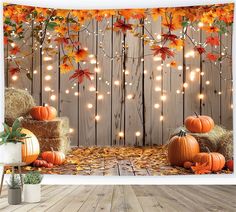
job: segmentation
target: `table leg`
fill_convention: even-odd
[[[18,169],[20,177],[21,182],[21,186],[23,189],[23,181],[21,169],[21,166],[18,166]]]
[[[0,192],[0,197],[1,195],[2,189],[4,178],[4,173],[5,175],[4,171],[5,173],[5,168],[4,165],[2,169],[1,181]]]

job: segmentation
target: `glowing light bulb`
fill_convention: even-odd
[[[131,95],[130,93],[128,96],[127,94],[127,99],[131,100],[133,97],[132,93]]]
[[[180,65],[176,68],[179,70],[183,70],[183,66],[180,66]]]
[[[51,91],[51,88],[48,86],[47,86],[43,89],[47,92]]]
[[[75,92],[74,94],[75,96],[79,96],[79,92]]]
[[[187,88],[188,87],[188,83],[185,82],[183,85],[184,88]]]
[[[100,68],[99,67],[95,67],[94,71],[97,73],[100,73]]]
[[[157,70],[160,71],[162,70],[162,66],[157,66]]]
[[[157,35],[157,39],[159,39],[160,40],[162,36],[159,34]]]
[[[52,77],[50,75],[46,75],[44,79],[47,81],[51,80]]]
[[[204,99],[204,94],[199,94],[199,99]]]
[[[90,62],[92,64],[96,64],[96,59],[91,59]]]
[[[50,70],[48,71],[53,70],[53,66],[52,65],[48,65],[47,68],[47,70]]]
[[[137,131],[135,134],[136,138],[137,137],[141,136],[141,132]]]
[[[37,74],[38,73],[36,69],[35,71],[34,69],[33,74]]]
[[[49,56],[45,56],[44,59],[44,61],[51,61],[52,59],[53,58]]]
[[[89,88],[89,91],[93,92],[96,91],[96,88],[92,86],[92,87]]]
[[[209,85],[210,83],[210,81],[206,81],[206,85]]]
[[[64,92],[67,94],[69,94],[70,91],[68,89]]]
[[[205,25],[204,24],[203,22],[199,22],[198,25],[199,28],[201,28]]]
[[[154,104],[154,108],[156,109],[160,108],[160,105],[158,104]]]
[[[53,102],[54,101],[56,100],[56,95],[51,95],[50,98]]]
[[[74,131],[73,127],[72,129],[71,127],[69,130],[69,133],[73,133]]]
[[[203,75],[206,73],[202,72],[200,74],[201,76],[205,76]]]
[[[100,100],[104,99],[103,98],[103,95],[98,95],[97,99]]]
[[[196,68],[195,72],[196,70],[196,72],[200,72],[200,68]]]
[[[129,71],[127,70],[123,73],[125,73],[125,75],[129,75]]]
[[[13,75],[12,78],[13,81],[15,81],[19,78],[18,77],[17,75]]]
[[[157,92],[161,91],[161,88],[159,87],[155,87],[155,91]]]
[[[13,49],[16,45],[14,42],[10,44]]]
[[[160,121],[163,121],[164,120],[164,116],[161,115],[160,117]]]
[[[161,57],[157,56],[154,56],[153,59],[153,61],[161,61]]]
[[[96,121],[99,121],[100,120],[100,116],[98,115],[96,115],[95,118]]]
[[[191,81],[194,81],[196,76],[196,72],[195,71],[191,71],[189,77]]]
[[[180,90],[176,90],[176,93],[179,94],[182,92]]]
[[[87,107],[90,109],[93,108],[93,105],[89,103],[88,105],[87,103]]]
[[[218,95],[221,95],[223,93],[220,91],[219,90]]]
[[[163,95],[160,97],[161,101],[166,101],[166,97],[167,99],[166,95]]]
[[[144,70],[144,74],[147,74],[147,70]]]
[[[120,85],[120,81],[116,80],[115,82],[114,80],[114,85],[119,86]]]
[[[160,81],[162,78],[162,76],[157,76],[156,79],[158,81]]]
[[[121,139],[122,138],[124,137],[124,132],[119,132],[118,135]]]
[[[232,103],[230,107],[231,107],[232,110],[233,108],[233,104]]]

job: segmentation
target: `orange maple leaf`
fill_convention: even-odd
[[[196,174],[206,174],[211,173],[210,168],[210,167],[207,162],[205,163],[196,163],[195,166],[191,166],[192,171]]]
[[[10,50],[10,54],[15,55],[20,52],[20,50],[18,46],[16,46]]]
[[[82,83],[85,77],[90,80],[91,80],[91,75],[93,74],[88,70],[90,69],[83,69],[85,70],[79,69],[77,69],[72,76],[70,76],[69,80],[72,80],[77,79],[78,83]]]
[[[172,51],[167,47],[163,47],[156,45],[158,46],[154,46],[150,49],[154,51],[154,56],[159,55],[160,53],[162,60],[165,60],[167,56],[168,57],[174,57],[174,52]]]
[[[177,39],[173,41],[172,41],[169,46],[171,48],[175,48],[177,50],[182,50],[183,48],[184,43],[182,39]]]
[[[170,65],[172,68],[176,68],[177,66],[177,65],[176,61],[171,61]]]
[[[73,66],[72,65],[67,63],[64,63],[60,65],[60,69],[61,73],[66,73],[70,72],[73,68]]]
[[[203,27],[203,31],[204,30],[210,33],[219,32],[220,31],[218,27],[214,26],[205,26],[207,27]]]
[[[81,62],[79,61],[83,61],[87,58],[88,54],[88,51],[84,49],[79,49],[74,55],[76,63]]]
[[[207,57],[210,61],[216,61],[218,58],[218,56],[214,54],[210,53],[209,54],[208,52]]]
[[[212,46],[219,46],[220,44],[219,38],[217,37],[209,36],[211,37],[207,37],[206,39],[206,43],[211,45]]]
[[[132,30],[132,24],[127,24],[122,20],[116,20],[118,21],[114,23],[114,29],[116,30],[120,30],[124,33],[128,30]]]

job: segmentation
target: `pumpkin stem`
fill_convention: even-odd
[[[179,133],[178,134],[179,137],[183,137],[186,136],[186,131],[182,129],[181,129]]]
[[[43,107],[45,107],[45,105],[47,104],[43,103]]]
[[[194,112],[194,114],[195,114],[198,119],[199,117],[199,116],[197,112]]]
[[[54,151],[53,147],[50,147],[51,151],[54,152]]]
[[[207,146],[204,146],[208,153],[212,153],[211,152]]]

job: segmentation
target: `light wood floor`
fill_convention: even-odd
[[[0,202],[0,211],[35,212],[45,211],[52,212],[57,212],[61,211],[70,212],[79,211],[84,212],[101,211],[105,212],[110,211],[115,211],[119,212],[126,211],[140,212],[138,211],[152,212],[161,211],[172,212],[177,211],[184,212],[221,211],[223,212],[228,211],[236,212],[236,186],[80,186],[51,186],[42,186],[42,199],[40,203],[30,204],[22,203],[21,205],[9,206],[7,202],[7,190],[4,188]]]

